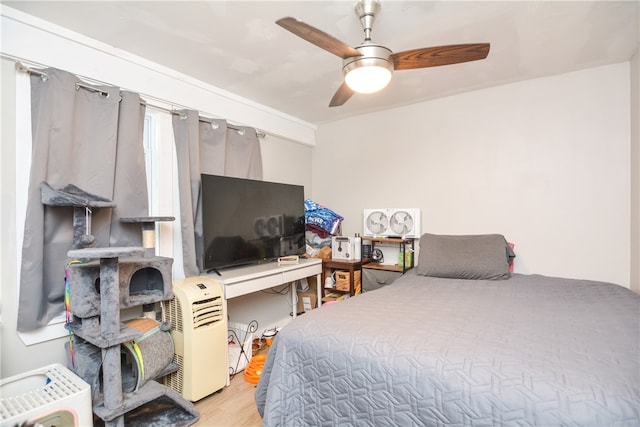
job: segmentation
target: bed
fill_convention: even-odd
[[[425,235],[421,238],[419,265],[388,286],[302,315],[281,330],[270,349],[255,395],[264,426],[407,426],[414,425],[437,426],[545,426],[568,425],[593,426],[640,426],[640,296],[619,285],[601,282],[509,273],[508,266],[512,253],[501,235],[494,245],[470,245],[458,236]],[[496,252],[500,254],[491,261],[484,252]]]

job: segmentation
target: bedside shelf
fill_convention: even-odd
[[[377,244],[382,244],[386,246],[398,245],[399,254],[402,254],[402,264],[387,264],[372,262],[367,262],[362,265],[362,268],[366,269],[390,271],[403,273],[412,268],[414,264],[413,254],[414,250],[414,243],[415,239],[411,238],[391,237],[362,237],[362,242],[369,241],[374,251]],[[408,253],[412,254],[408,257],[404,255]]]
[[[362,266],[362,268],[379,270],[390,271],[398,272],[402,273],[408,270],[413,267],[400,267],[396,265],[387,265],[376,263],[367,263]]]
[[[390,237],[362,237],[363,242],[364,240],[373,242],[396,243],[400,244],[405,243],[409,243],[413,244],[414,239],[412,238]]]

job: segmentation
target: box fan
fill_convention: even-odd
[[[380,209],[364,209],[363,216],[363,235],[370,237],[395,237],[420,238],[420,225],[421,213],[419,208],[382,208]]]
[[[226,303],[221,285],[212,279],[205,277],[192,277],[172,282],[174,296],[164,311],[164,321],[171,321],[171,333],[175,348],[174,361],[179,367],[178,371],[164,377],[164,384],[181,394],[187,400],[196,401],[224,387],[227,383],[228,368],[227,355],[227,326]]]

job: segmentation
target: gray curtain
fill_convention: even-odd
[[[197,276],[203,269],[203,247],[202,238],[203,234],[201,213],[200,174],[222,175],[262,180],[262,161],[259,141],[255,129],[249,127],[229,126],[225,120],[200,118],[198,111],[184,110],[175,113],[172,119],[177,156],[180,204],[181,208],[181,224],[184,273],[186,277]]]
[[[148,216],[148,204],[142,139],[145,107],[139,95],[108,86],[89,86],[70,73],[55,69],[45,69],[46,78],[31,74],[32,130],[32,154],[21,268],[18,319],[18,331],[29,331],[44,326],[54,317],[64,311],[64,281],[65,267],[69,259],[66,254],[73,244],[73,208],[42,205],[40,183],[45,182],[57,190],[71,184],[91,194],[113,200],[117,207],[93,209],[91,234],[96,238],[93,246],[141,246],[141,230],[137,224],[120,224],[119,217]]]

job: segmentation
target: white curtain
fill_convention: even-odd
[[[262,161],[259,140],[255,129],[249,127],[229,126],[226,120],[201,118],[196,110],[182,110],[174,113],[172,120],[177,154],[183,260],[185,277],[196,276],[203,271],[203,237],[201,210],[201,174],[221,175],[262,180]]]
[[[146,179],[142,138],[145,107],[138,94],[122,91],[117,87],[88,85],[74,75],[65,71],[50,68],[31,74],[32,151],[22,256],[18,318],[18,331],[29,331],[45,326],[50,320],[64,311],[64,282],[65,266],[69,260],[66,254],[73,244],[73,208],[42,205],[41,183],[46,183],[55,191],[71,185],[93,195],[111,200],[116,204],[116,208],[101,208],[93,211],[91,233],[95,238],[94,246],[141,246],[141,232],[137,226],[118,222],[120,217],[148,216]]]

